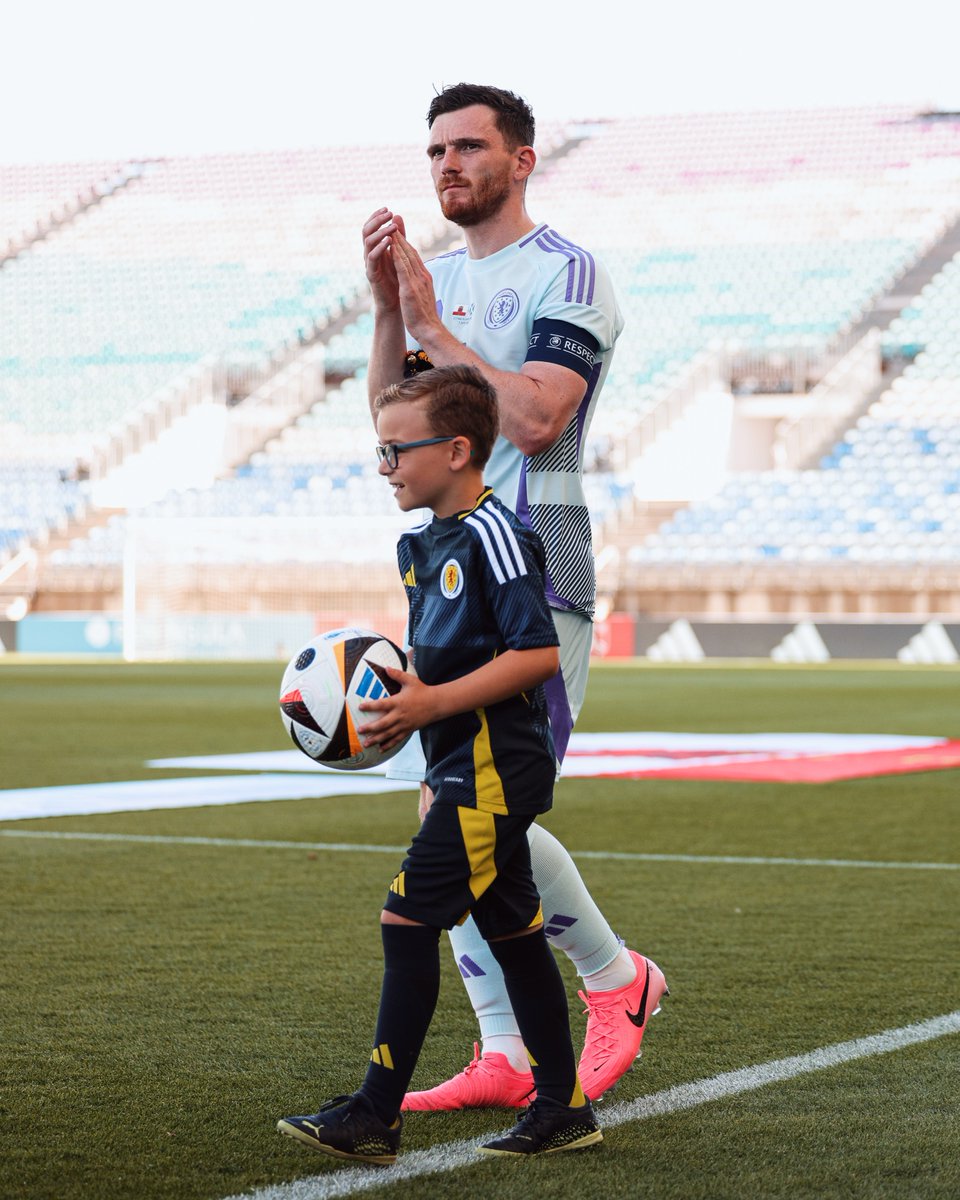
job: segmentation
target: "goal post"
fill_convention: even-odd
[[[344,517],[328,523],[305,517],[134,517],[128,519],[124,542],[122,575],[123,653],[127,661],[178,659],[285,659],[319,631],[349,625],[372,629],[396,641],[403,639],[407,605],[396,564],[396,539],[410,519],[385,520],[383,516]]]

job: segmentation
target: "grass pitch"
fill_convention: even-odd
[[[119,835],[110,839],[0,836],[0,894],[4,910],[0,1196],[65,1200],[213,1200],[259,1190],[273,1200],[329,1195],[345,1171],[273,1132],[276,1118],[358,1085],[368,1054],[380,983],[379,908],[397,857],[373,848],[405,845],[416,821],[413,793],[5,822],[15,833]],[[644,1058],[599,1108],[636,1114],[644,1096],[957,1011],[960,871],[588,858],[580,869],[614,927],[663,966],[673,991],[644,1040]],[[722,1197],[954,1197],[960,1194],[959,1038],[950,1035],[708,1102],[616,1122],[598,1150],[518,1164],[487,1161],[394,1184],[390,1171],[364,1171],[364,1195],[497,1198]],[[572,851],[960,864],[960,772],[944,771],[814,785],[595,780],[564,780],[546,823]],[[4,788],[188,775],[145,768],[148,758],[287,748],[275,705],[280,668],[268,665],[24,665],[0,662],[0,729]],[[960,673],[953,669],[832,666],[816,668],[595,667],[581,729],[864,732],[960,736]],[[445,955],[442,999],[414,1084],[426,1087],[465,1065],[477,1031],[452,961]],[[403,1153],[428,1152],[510,1125],[511,1113],[415,1114],[407,1119]],[[576,980],[564,960],[576,1039],[583,1037]],[[370,851],[317,852],[314,843],[366,845]]]

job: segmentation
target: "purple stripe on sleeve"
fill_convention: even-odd
[[[573,258],[570,258],[567,271],[567,287],[565,297],[566,301],[570,302],[573,296],[574,288],[577,278],[577,273],[576,264]],[[581,297],[578,295],[578,302]]]
[[[524,239],[520,241],[519,248],[523,248],[531,241],[537,239],[548,230],[548,226],[545,224],[541,224]]]
[[[555,245],[545,236],[537,240],[539,247],[548,253],[561,253],[568,259],[565,299],[568,303],[572,301],[577,277],[577,264],[574,256],[565,249]]]
[[[466,247],[462,247],[437,255],[427,261],[425,265],[429,266],[430,264],[448,259],[460,257],[466,254]]]
[[[539,241],[543,248],[566,254],[573,260],[579,262],[581,270],[576,298],[579,303],[592,304],[595,290],[596,274],[596,264],[593,256],[582,248],[556,234],[552,229]],[[566,299],[569,300],[573,297],[568,293]]]
[[[576,263],[578,268],[576,276],[577,282],[576,300],[579,304],[584,302],[584,286],[585,282],[584,261],[584,251],[556,235],[552,235],[556,251],[570,255],[572,265]],[[569,301],[572,297],[568,289],[567,301]]]

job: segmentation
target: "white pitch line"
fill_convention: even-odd
[[[398,846],[343,843],[319,843],[258,839],[223,838],[201,836],[144,835],[98,832],[64,831],[37,831],[14,829],[0,829],[0,836],[14,838],[42,838],[56,840],[72,840],[102,842],[248,848],[383,854],[404,854],[409,845]]]
[[[145,835],[99,832],[0,829],[0,837],[204,846],[352,853],[390,854],[405,853],[408,846],[343,843],[317,843],[274,840],[162,835]],[[912,862],[774,857],[717,856],[581,850],[570,852],[574,858],[607,861],[624,861],[713,865],[784,866],[935,871],[959,871],[960,863]]]
[[[925,1021],[819,1049],[803,1054],[752,1066],[671,1088],[632,1101],[601,1108],[603,1129],[673,1113],[856,1060],[884,1054],[960,1032],[960,1009]],[[487,1161],[478,1154],[475,1147],[498,1131],[447,1144],[430,1149],[403,1154],[396,1165],[388,1170],[354,1167],[232,1196],[226,1200],[330,1200],[377,1188],[383,1188],[425,1176],[462,1169]]]
[[[735,856],[729,855],[709,856],[682,854],[668,854],[598,851],[570,851],[578,858],[591,859],[706,864],[794,866],[913,870],[960,870],[960,863],[911,862],[804,858]]]

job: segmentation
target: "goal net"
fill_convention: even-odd
[[[347,624],[369,628],[402,642],[406,616],[406,600],[396,566],[396,540],[402,529],[415,522],[401,512],[387,520],[382,516],[340,517],[328,523],[312,518],[280,517],[134,517],[128,522],[123,559],[123,604],[124,656],[128,659],[285,659],[316,633]]]

